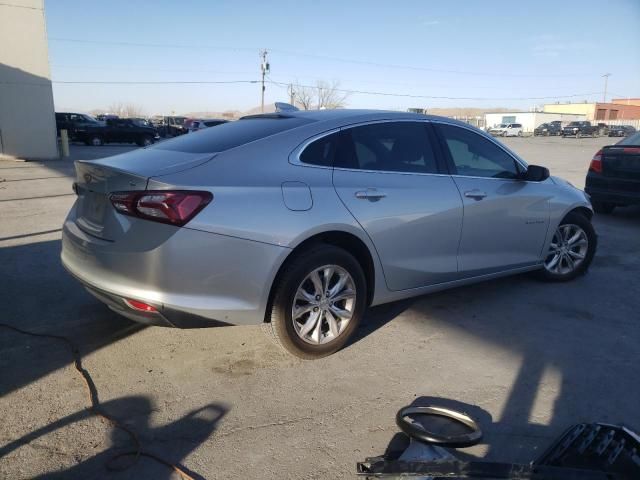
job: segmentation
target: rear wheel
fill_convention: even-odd
[[[99,146],[103,145],[103,141],[101,137],[96,135],[90,138],[90,145],[95,146]]]
[[[271,311],[271,329],[278,343],[290,353],[304,359],[317,359],[331,354],[342,348],[348,341],[357,327],[366,309],[366,283],[363,271],[357,260],[345,250],[329,245],[320,245],[300,254],[289,263],[275,288]]]
[[[612,203],[599,201],[593,201],[592,199],[592,206],[595,212],[601,214],[608,214],[612,213],[615,207],[616,206]]]
[[[596,250],[597,238],[595,231],[590,221],[584,216],[575,212],[570,212],[562,221],[555,231],[546,257],[544,261],[544,268],[538,272],[541,279],[549,281],[567,281],[585,273],[590,265]]]

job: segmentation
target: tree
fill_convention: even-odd
[[[317,109],[331,109],[342,108],[346,105],[346,101],[349,95],[347,92],[340,91],[339,87],[340,85],[339,81],[335,80],[331,83],[324,81],[317,81]]]
[[[315,86],[302,85],[297,82],[290,89],[290,93],[294,100],[294,104],[305,110],[316,109],[329,109],[342,108],[346,105],[346,101],[349,96],[347,92],[340,91],[339,87],[340,85],[339,81],[335,80],[331,82],[318,80]]]
[[[312,87],[304,86],[296,82],[296,84],[291,86],[291,95],[294,99],[293,101],[294,105],[298,105],[304,110],[310,110],[312,107],[315,95]]]
[[[108,108],[109,113],[114,114],[120,117],[126,118],[144,117],[143,109],[138,105],[131,103],[116,102],[111,104]]]

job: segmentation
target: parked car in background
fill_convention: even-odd
[[[534,271],[546,281],[567,281],[585,273],[594,255],[597,239],[590,221],[592,210],[586,194],[538,165],[529,165],[491,136],[464,123],[447,118],[408,113],[341,109],[284,112],[252,116],[109,158],[76,161],[76,200],[62,228],[62,261],[66,269],[113,310],[133,320],[149,324],[183,327],[268,323],[275,339],[288,351],[303,358],[318,358],[335,352],[350,340],[368,307],[511,274]]]
[[[609,127],[607,124],[603,123],[599,123],[597,124],[598,134],[600,136],[607,136],[609,132]]]
[[[625,137],[631,135],[637,131],[633,126],[627,125],[616,125],[611,127],[610,125],[608,135],[610,137]]]
[[[592,125],[590,121],[572,121],[566,126],[562,129],[562,136],[565,137],[570,137],[568,136],[579,138],[585,136],[589,136],[594,137],[598,136],[598,127]]]
[[[159,135],[164,138],[169,137],[175,137],[187,133],[187,129],[185,128],[184,124],[188,117],[180,116],[156,116],[151,118],[151,122],[158,132]]]
[[[88,127],[93,127],[101,125],[97,120],[89,115],[79,113],[57,112],[55,114],[57,135],[59,136],[62,129],[67,130],[69,140],[76,140],[79,134],[81,135],[86,131]]]
[[[220,119],[192,119],[185,122],[185,126],[189,133],[211,127],[223,124],[228,122],[228,120]]]
[[[506,124],[500,124],[488,130],[490,134],[496,136],[501,136],[505,137],[512,136],[522,136],[523,130],[521,124],[517,123],[510,123]]]
[[[558,136],[562,134],[562,127],[560,121],[552,121],[554,122],[544,123],[540,125],[534,129],[534,136]]]
[[[77,135],[77,139],[88,145],[99,146],[108,143],[134,143],[140,146],[149,146],[160,138],[155,128],[137,124],[133,119],[121,119],[119,118],[106,120],[105,125],[97,125],[89,127]]]
[[[611,213],[615,207],[640,204],[640,131],[620,141],[614,145],[605,146],[595,154],[590,164],[585,183],[585,191],[591,196],[591,200],[594,210],[598,213]]]

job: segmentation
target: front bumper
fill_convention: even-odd
[[[153,243],[146,249],[147,239],[138,237],[127,241],[107,242],[88,235],[75,224],[73,208],[63,227],[61,260],[65,268],[89,289],[91,293],[114,310],[136,321],[149,324],[182,327],[252,324],[263,323],[270,288],[279,267],[290,250],[286,248],[248,240],[189,229],[157,224],[153,228],[174,229],[159,244]],[[151,315],[130,309],[124,302],[124,298],[148,303],[158,308],[158,314]]]

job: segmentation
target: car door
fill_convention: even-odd
[[[549,192],[545,183],[520,180],[525,167],[495,141],[470,128],[440,122],[436,127],[453,179],[459,190],[464,204],[464,220],[458,255],[461,277],[471,277],[514,268],[529,266],[540,262],[541,254],[549,223]]]
[[[411,121],[384,121],[342,129],[340,135],[340,143],[335,159],[333,181],[337,194],[371,239],[379,256],[388,288],[395,291],[414,288],[449,281],[457,278],[457,249],[462,227],[462,201],[453,179],[443,172],[444,164],[439,164],[433,145],[435,139],[428,123]]]

